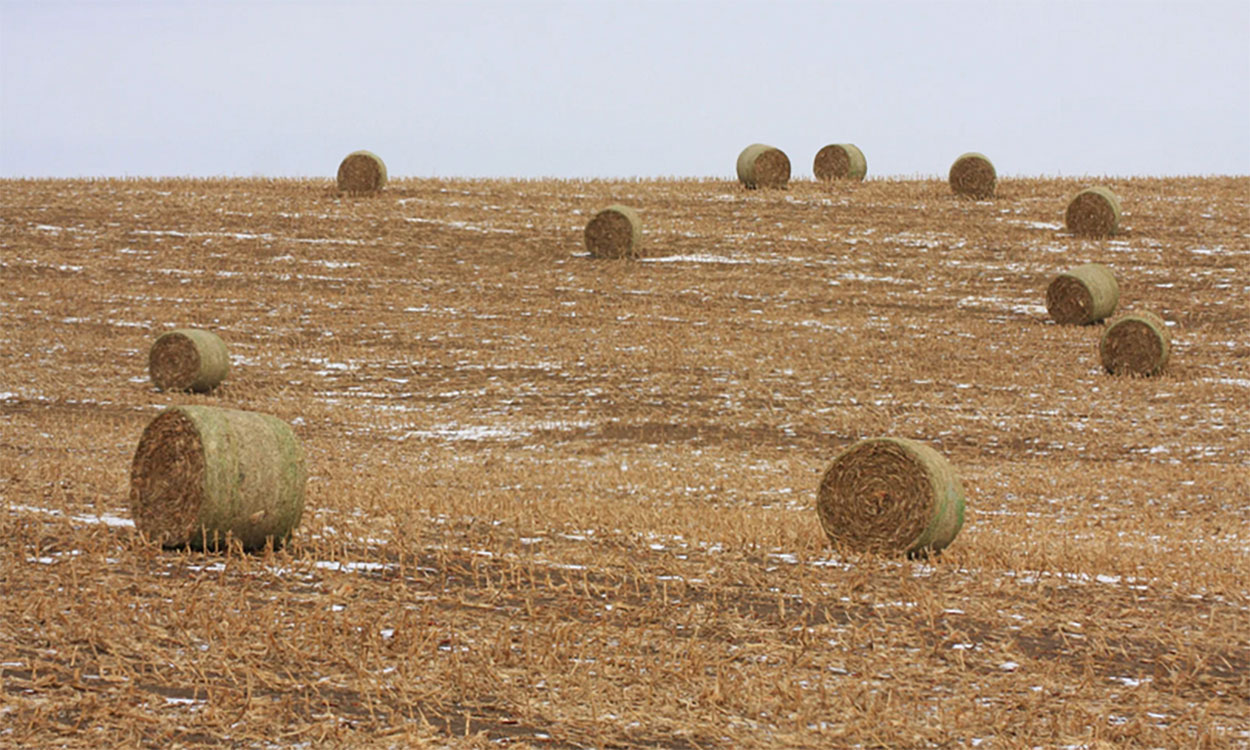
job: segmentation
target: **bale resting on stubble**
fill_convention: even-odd
[[[1067,229],[1074,234],[1100,237],[1115,234],[1119,228],[1119,223],[1122,213],[1121,206],[1118,196],[1108,188],[1101,186],[1095,186],[1081,191],[1070,201],[1065,214],[1065,221]]]
[[[224,381],[229,369],[229,357],[227,347],[220,337],[210,331],[198,329],[178,329],[164,333],[158,337],[149,350],[149,372],[152,383],[161,391],[185,391],[208,392]]]
[[[835,457],[825,473],[818,490],[817,509],[822,528],[835,545],[852,551],[915,556],[939,551],[952,542],[963,524],[965,503],[964,490],[957,474],[943,456],[922,443],[902,438],[876,438],[858,441]]]
[[[954,193],[978,199],[985,199],[993,196],[996,184],[996,171],[990,160],[981,153],[970,152],[962,155],[953,163],[949,171],[948,180]]]
[[[306,475],[303,450],[289,425],[270,415],[204,406],[181,406],[163,410],[144,430],[133,459],[131,471],[130,508],[137,530],[164,546],[214,550],[224,548],[229,540],[236,540],[246,551],[262,548],[271,540],[276,547],[288,540],[303,512]]]
[[[860,149],[852,144],[831,144],[823,147],[816,154],[813,165],[813,173],[818,180],[827,181],[846,179],[860,182],[865,178],[867,169],[866,158]]]
[[[1100,356],[1103,367],[1111,374],[1144,376],[1155,375],[1163,370],[1169,359],[1171,340],[1170,333],[1163,319],[1155,313],[1143,310],[1120,316],[1110,323],[1100,340]]]
[[[594,258],[637,258],[641,253],[642,224],[639,216],[632,208],[617,204],[598,212],[587,225],[584,231],[584,240],[587,249]]]
[[[348,154],[340,164],[337,175],[337,183],[339,191],[351,193],[367,193],[381,190],[387,182],[387,172],[384,162],[375,154],[365,149]]]
[[[791,171],[791,165],[787,155],[779,149],[768,145],[756,143],[749,146],[740,153],[736,164],[738,179],[748,188],[783,188],[787,187]]]
[[[1119,301],[1119,289],[1114,274],[1108,266],[1096,263],[1087,263],[1057,275],[1048,286],[1046,293],[1046,307],[1053,320],[1060,325],[1087,325],[1104,319],[1113,313]]]

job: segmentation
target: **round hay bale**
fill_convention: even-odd
[[[823,147],[816,154],[813,165],[813,173],[818,180],[827,181],[844,179],[861,181],[865,178],[867,169],[866,158],[860,149],[852,144],[831,144]]]
[[[741,182],[749,189],[760,188],[783,188],[787,187],[791,171],[790,161],[785,153],[774,147],[759,143],[748,146],[740,154],[737,161],[737,174]]]
[[[963,524],[965,503],[964,491],[957,474],[944,457],[924,444],[902,438],[876,438],[859,441],[837,455],[825,473],[818,490],[817,507],[822,528],[834,544],[854,551],[915,556],[939,551],[952,542]]]
[[[1103,264],[1087,263],[1057,275],[1048,286],[1046,293],[1046,307],[1053,320],[1060,325],[1084,325],[1094,323],[1108,317],[1114,312],[1119,300],[1118,284],[1111,269]]]
[[[640,256],[641,244],[641,221],[638,215],[632,208],[617,204],[598,212],[587,225],[584,231],[585,246],[592,256],[600,258],[634,258]]]
[[[962,155],[952,164],[948,177],[949,183],[954,193],[978,199],[985,199],[993,196],[996,184],[996,171],[989,159],[980,153],[970,152]]]
[[[337,184],[340,191],[351,193],[366,193],[381,190],[387,182],[387,172],[384,162],[375,154],[365,149],[348,154],[340,164],[337,175]]]
[[[161,391],[185,391],[208,392],[224,381],[229,369],[229,356],[225,343],[214,332],[198,329],[177,329],[165,333],[158,337],[149,349],[149,372],[152,383]]]
[[[1108,373],[1148,376],[1157,374],[1163,370],[1169,359],[1171,340],[1170,333],[1163,319],[1155,313],[1147,311],[1136,311],[1119,317],[1110,323],[1100,340],[1100,355],[1102,364]]]
[[[220,549],[230,539],[237,540],[246,551],[262,548],[271,539],[276,547],[288,539],[302,516],[306,475],[303,450],[290,427],[277,418],[263,414],[204,406],[180,406],[166,409],[148,424],[135,451],[131,472],[130,508],[137,529],[164,547],[190,547],[198,549]]]
[[[1066,228],[1074,234],[1092,236],[1108,236],[1117,233],[1122,212],[1119,199],[1109,188],[1097,186],[1081,190],[1068,205],[1065,216]]]

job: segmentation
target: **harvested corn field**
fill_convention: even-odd
[[[350,198],[328,181],[212,180],[0,181],[0,745],[82,747],[121,745],[624,748],[1079,746],[1220,747],[1250,744],[1250,265],[1250,178],[1109,180],[1125,211],[1114,239],[1076,238],[1063,227],[1066,203],[1083,181],[1000,179],[991,202],[956,198],[944,180],[790,183],[788,191],[748,191],[735,181],[469,181],[394,179],[376,196]],[[302,520],[287,546],[256,553],[168,551],[139,537],[129,516],[130,465],[143,430],[166,406],[205,405],[271,414],[292,427],[304,450],[308,478]],[[968,500],[962,531],[939,557],[835,554],[815,512],[817,490],[831,459],[858,439],[904,437],[934,448],[957,470]],[[1114,268],[1123,306],[1154,310],[1170,325],[1171,360],[1153,379],[1107,375],[1097,353],[1104,326],[1056,326],[1046,311],[1046,288],[1056,274],[1090,261]],[[229,342],[231,376],[210,394],[156,391],[147,373],[150,342],[174,328],[209,328]],[[646,258],[605,262],[585,252],[584,229],[597,210],[621,202],[642,214]]]

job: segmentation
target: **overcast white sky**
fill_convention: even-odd
[[[1174,2],[1079,0],[926,2],[890,0],[872,2],[476,1],[447,2],[159,0],[139,1],[0,0],[0,177],[161,175],[332,176],[346,153],[364,147],[381,155],[393,176],[729,176],[740,148],[758,140],[788,152],[796,175],[810,175],[814,153],[826,143],[854,142],[866,153],[870,175],[943,175],[960,152],[975,150],[988,154],[1002,175],[1113,175],[1250,174],[1250,0]]]

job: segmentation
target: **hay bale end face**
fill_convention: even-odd
[[[737,161],[737,174],[739,179],[748,189],[761,188],[786,188],[790,177],[791,165],[788,156],[779,149],[765,144],[752,144],[741,152]]]
[[[1110,323],[1100,340],[1100,357],[1103,366],[1108,373],[1119,375],[1149,376],[1159,374],[1166,366],[1170,355],[1171,337],[1165,321],[1155,313],[1147,311],[1137,311],[1119,317]]]
[[[584,240],[587,249],[594,258],[635,258],[641,255],[642,224],[639,216],[632,208],[617,204],[598,212],[587,225],[584,231]]]
[[[131,471],[130,507],[137,530],[167,548],[221,549],[234,539],[246,550],[262,549],[271,539],[275,547],[284,543],[298,524],[303,511],[306,474],[303,450],[289,425],[270,415],[203,406],[179,406],[162,411],[144,430],[133,459]]]
[[[225,379],[229,369],[229,357],[227,347],[220,337],[210,331],[198,329],[178,329],[164,333],[158,337],[149,350],[149,372],[152,383],[161,391],[184,391],[207,392],[218,386]]]
[[[351,193],[368,193],[381,190],[387,182],[387,172],[384,162],[375,154],[365,150],[350,153],[340,164],[337,175],[337,183],[339,191]]]
[[[1060,325],[1087,325],[1107,318],[1114,312],[1119,300],[1119,287],[1112,270],[1103,264],[1087,263],[1060,274],[1051,281],[1046,292],[1046,307],[1053,320]]]
[[[814,176],[820,181],[847,180],[861,181],[865,178],[867,169],[866,158],[860,149],[852,144],[831,144],[823,147],[816,154],[813,165]]]
[[[978,199],[986,199],[993,196],[996,185],[996,171],[989,159],[980,153],[970,152],[962,155],[952,164],[948,177],[949,184],[955,194]]]
[[[825,473],[818,490],[817,509],[823,530],[834,545],[853,551],[914,556],[940,551],[952,542],[962,526],[965,512],[965,494],[957,474],[944,457],[922,443],[901,438],[877,438],[858,441],[835,457]]]
[[[1065,221],[1067,229],[1074,234],[1099,237],[1113,235],[1119,230],[1119,224],[1122,214],[1121,206],[1118,196],[1107,187],[1097,186],[1082,190],[1070,201],[1065,214]]]

